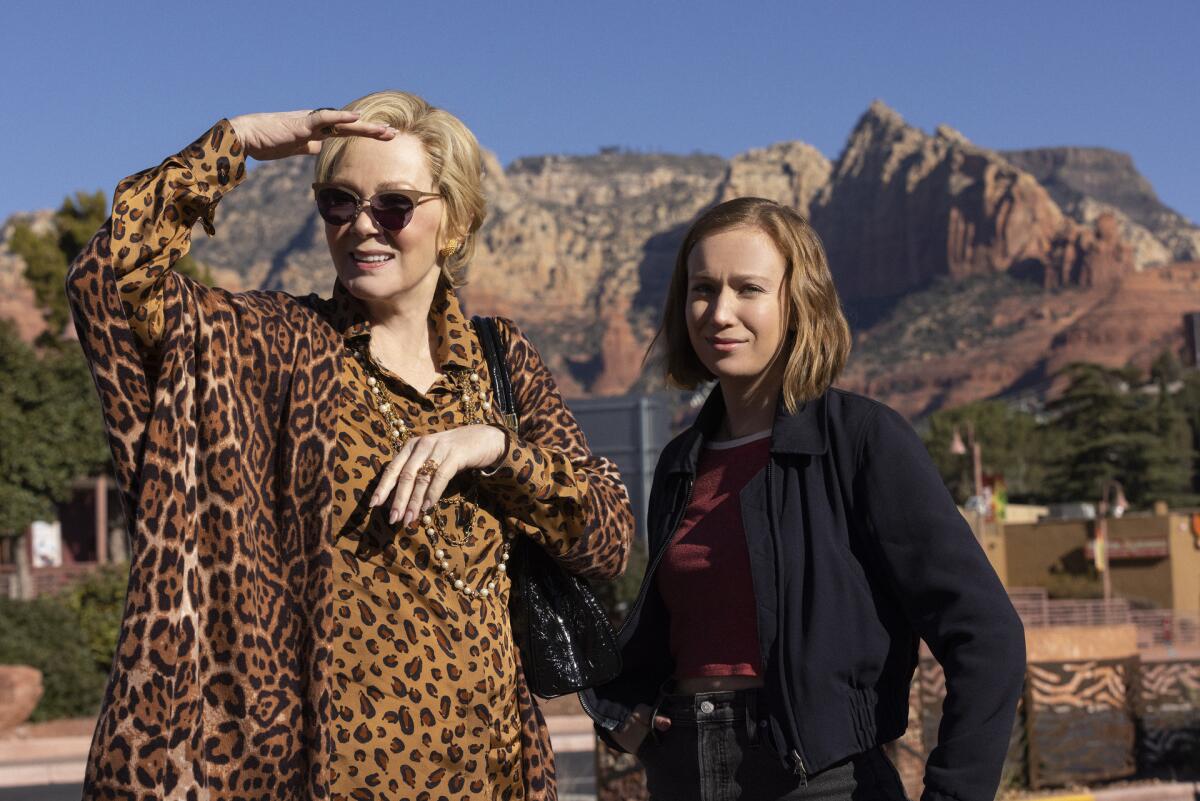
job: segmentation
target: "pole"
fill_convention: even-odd
[[[107,485],[105,474],[101,473],[95,480],[95,493],[94,500],[95,518],[94,522],[95,528],[95,537],[96,559],[97,563],[104,564],[108,562],[108,551],[109,547],[108,540]]]

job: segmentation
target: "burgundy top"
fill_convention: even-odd
[[[762,672],[755,600],[740,502],[740,490],[766,465],[770,448],[770,431],[706,447],[700,456],[691,501],[656,573],[657,585],[670,617],[670,648],[675,660],[675,678],[742,676],[759,677]]]

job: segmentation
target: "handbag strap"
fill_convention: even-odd
[[[494,317],[474,316],[472,322],[478,336],[492,379],[494,398],[508,428],[516,434],[520,422],[517,412],[505,350]]]

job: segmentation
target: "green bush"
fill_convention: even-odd
[[[20,664],[32,666],[43,673],[43,695],[30,720],[35,721],[95,715],[102,699],[106,680],[106,670],[98,670],[85,635],[80,627],[77,615],[59,598],[41,598],[29,601],[23,601],[0,598],[0,664]]]
[[[113,658],[122,617],[129,565],[111,565],[96,570],[58,595],[27,601],[0,599],[0,664],[24,664],[39,669],[43,675],[43,695],[30,720],[37,721],[94,715],[98,711]]]
[[[69,588],[62,594],[61,599],[74,615],[97,669],[106,673],[111,667],[122,620],[129,573],[129,564],[105,565]]]

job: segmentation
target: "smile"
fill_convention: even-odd
[[[709,338],[708,341],[715,350],[722,352],[730,352],[747,343],[745,341],[717,338]]]
[[[361,269],[366,270],[376,270],[391,262],[393,258],[390,254],[369,254],[351,253],[351,258],[355,265]]]

